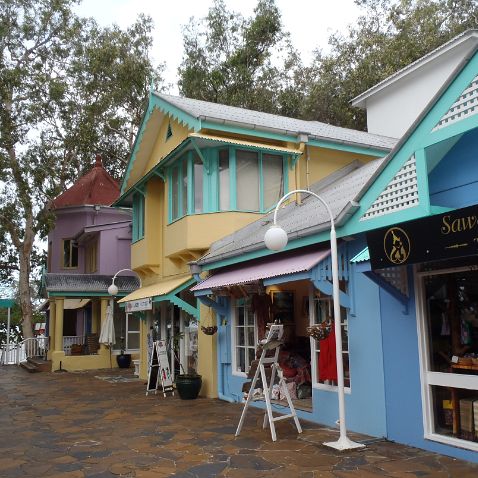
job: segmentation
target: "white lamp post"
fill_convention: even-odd
[[[128,268],[124,268],[126,269],[122,269],[115,273],[115,275],[113,276],[111,285],[108,288],[108,294],[115,296],[118,294],[118,288],[115,283],[115,280],[118,274],[122,272],[127,271],[133,272],[137,275],[140,282],[140,288],[142,287],[142,283],[141,278],[136,272]]]
[[[339,289],[337,244],[334,218],[329,206],[320,196],[310,191],[304,190],[294,190],[283,196],[279,201],[274,212],[273,224],[266,233],[264,239],[265,244],[268,249],[277,251],[283,249],[287,244],[288,239],[287,234],[277,223],[277,215],[280,205],[290,196],[297,193],[302,193],[311,195],[318,199],[325,207],[330,217],[330,239],[332,270],[333,299],[334,309],[335,337],[336,345],[336,353],[338,388],[339,416],[340,437],[337,441],[324,443],[324,445],[340,450],[344,450],[364,447],[364,445],[350,440],[346,434],[344,382],[341,323]]]

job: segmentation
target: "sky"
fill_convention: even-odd
[[[148,0],[84,0],[76,10],[81,16],[94,17],[98,23],[104,26],[115,23],[124,28],[133,23],[139,13],[144,13],[152,17],[155,25],[152,59],[154,63],[166,63],[165,77],[166,83],[176,84],[176,72],[182,58],[182,27],[188,23],[191,17],[201,18],[206,16],[213,0],[174,0],[170,1]],[[276,0],[276,4],[280,9],[285,30],[290,32],[293,45],[298,49],[305,64],[309,63],[312,57],[313,50],[319,48],[327,52],[327,41],[330,34],[336,31],[345,31],[348,24],[353,24],[360,12],[359,8],[350,0]],[[228,9],[241,13],[246,17],[251,16],[258,0],[225,0]],[[174,86],[170,93],[178,93]]]

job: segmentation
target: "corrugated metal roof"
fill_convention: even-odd
[[[141,288],[134,291],[117,302],[121,303],[152,297],[152,298],[165,295],[176,289],[187,282],[193,278],[189,275],[179,278],[171,279],[167,279],[151,285],[145,286]]]
[[[381,158],[354,169],[344,168],[345,173],[340,178],[341,170],[311,187],[312,191],[319,194],[329,205],[336,221],[351,202],[358,195],[362,188],[385,159]],[[273,211],[258,220],[219,240],[212,244],[210,250],[197,262],[203,265],[239,255],[246,252],[265,248],[263,241],[265,233],[273,221]],[[308,196],[299,206],[295,201],[278,210],[277,221],[288,234],[289,241],[298,238],[308,236],[315,233],[330,222],[327,212],[314,197]]]
[[[252,110],[199,100],[158,93],[154,93],[158,97],[192,116],[196,119],[252,129],[275,131],[291,135],[306,134],[314,138],[331,141],[340,142],[374,148],[388,150],[393,147],[397,139],[346,128],[339,127],[316,121],[309,121],[291,118]]]
[[[45,277],[46,292],[67,292],[105,293],[112,282],[112,275],[75,274],[47,273]],[[138,278],[134,276],[117,276],[114,281],[120,293],[124,293],[129,292],[138,288],[140,284]]]
[[[364,262],[370,260],[370,256],[368,247],[366,247],[360,252],[356,255],[349,261],[352,263],[357,263]]]
[[[243,146],[262,150],[266,150],[291,154],[302,154],[302,152],[296,149],[277,146],[272,145],[264,143],[250,142],[245,141],[236,139],[219,137],[215,136],[195,133],[191,133],[189,137],[195,138],[206,141],[206,142],[211,141],[222,144],[227,145],[229,144]]]
[[[208,278],[191,288],[191,291],[197,291],[253,282],[263,279],[293,274],[295,273],[308,271],[324,259],[330,255],[330,249],[320,251],[315,251],[284,257],[268,257],[266,261],[262,260],[250,265],[235,268],[228,271],[218,273]]]

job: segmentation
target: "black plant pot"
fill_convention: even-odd
[[[176,388],[181,399],[187,400],[191,399],[195,399],[198,397],[202,384],[202,379],[201,375],[185,374],[180,374],[175,377]]]
[[[121,353],[121,354],[116,356],[117,363],[119,368],[129,368],[131,364],[131,355],[129,354],[125,354]]]

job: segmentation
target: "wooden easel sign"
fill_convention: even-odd
[[[166,392],[170,392],[174,395],[173,381],[172,380],[168,357],[166,343],[161,340],[156,342],[157,355],[159,363],[159,378],[161,381],[163,391],[163,395],[166,396]]]
[[[159,383],[161,383],[163,394],[165,397],[167,392],[171,392],[174,396],[174,391],[168,357],[166,343],[161,340],[159,341],[153,342],[151,357],[149,366],[147,387],[146,391],[146,395],[154,391],[155,395],[159,387]]]

